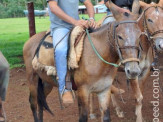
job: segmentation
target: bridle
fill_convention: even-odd
[[[128,23],[137,24],[137,21],[130,20],[126,21],[116,22],[113,26],[113,37],[115,44],[115,50],[116,48],[120,59],[120,64],[125,64],[127,62],[135,62],[135,61],[139,63],[140,62],[141,50],[141,46],[127,46],[120,47],[118,41],[116,33],[116,29],[119,25]],[[136,58],[131,58],[123,59],[121,50],[123,49],[134,49],[138,50],[138,57]],[[141,34],[140,35],[138,39],[140,38]],[[138,44],[140,45],[140,43]]]
[[[107,23],[110,24],[110,27],[113,25],[113,33],[114,39],[110,39],[113,40],[114,40],[115,43],[113,43],[111,42],[109,38],[111,37],[110,34],[108,34],[108,40],[109,39],[108,41],[113,48],[118,51],[118,54],[120,59],[120,63],[118,64],[113,63],[109,62],[104,59],[103,58],[98,52],[92,41],[91,37],[89,33],[88,29],[86,29],[86,33],[88,37],[88,39],[90,43],[92,48],[99,59],[105,63],[113,66],[118,68],[119,66],[124,64],[128,62],[138,62],[139,64],[140,60],[141,50],[141,44],[138,48],[138,46],[126,46],[120,47],[118,42],[116,32],[116,27],[117,29],[118,25],[122,24],[129,23],[137,24],[137,21],[134,21],[131,20],[127,21],[122,21],[118,23],[117,22],[112,24],[113,23]],[[136,58],[131,58],[123,59],[121,51],[121,49],[137,49],[138,51],[138,57]],[[111,32],[110,30],[111,28],[109,28],[108,31],[108,33]],[[142,34],[143,33],[141,33],[139,37],[139,39]]]
[[[151,40],[153,44],[153,40],[156,38],[163,38],[163,37],[154,37],[156,34],[163,33],[163,30],[159,30],[152,33],[149,31],[146,18],[145,14],[146,16],[146,11],[150,10],[149,9],[154,7],[156,9],[160,8],[163,9],[163,7],[157,6],[151,6],[147,8],[146,8],[143,13],[144,21],[143,20],[143,25],[145,32],[145,34],[150,42],[151,44]]]
[[[144,18],[143,25],[145,32],[144,32],[148,39],[148,40],[150,43],[152,47],[153,52],[152,50],[153,54],[154,62],[155,62],[158,69],[159,69],[159,58],[158,60],[159,56],[158,58],[158,52],[156,48],[156,46],[154,46],[154,39],[159,38],[163,38],[163,37],[157,37],[159,36],[155,37],[154,36],[158,34],[163,33],[163,30],[159,30],[152,33],[151,34],[148,28],[147,23],[147,22],[145,14],[148,9],[149,11],[149,9],[154,7],[156,9],[160,8],[163,9],[163,7],[157,6],[151,6],[149,7],[148,8],[144,10],[143,16]],[[162,91],[163,94],[163,87],[160,86],[160,90]],[[158,83],[161,84],[161,82]],[[155,57],[154,55],[155,53]]]
[[[151,8],[154,8],[158,10],[158,8],[159,8],[163,9],[163,7],[157,6],[151,6],[147,8],[146,8],[143,13],[143,17],[144,21],[143,20],[144,33],[147,37],[150,44],[151,44],[152,48],[153,52],[152,50],[153,54],[154,62],[157,62],[158,65],[158,52],[155,45],[154,44],[154,39],[159,38],[163,38],[163,37],[157,37],[159,36],[155,37],[154,36],[158,34],[163,33],[163,30],[159,30],[152,33],[150,32],[148,28],[146,16],[146,12]],[[155,57],[154,55],[155,53]]]

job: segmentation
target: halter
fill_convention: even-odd
[[[163,30],[159,30],[152,33],[151,34],[148,28],[146,19],[145,14],[148,9],[149,11],[149,9],[154,7],[156,9],[160,8],[163,9],[163,7],[157,6],[151,6],[147,8],[146,8],[143,13],[144,19],[144,23],[143,21],[144,25],[143,23],[144,27],[145,33],[149,41],[152,41],[150,40],[154,41],[153,40],[153,39],[158,38],[163,38],[161,37],[154,37],[156,34],[163,33]],[[153,43],[153,42],[152,42],[152,43]]]
[[[159,63],[158,59],[159,61],[158,56],[158,52],[156,48],[156,46],[154,46],[153,41],[154,43],[153,39],[159,38],[163,38],[163,37],[154,37],[156,34],[163,33],[163,30],[159,30],[154,32],[151,34],[149,31],[148,26],[147,28],[147,23],[146,19],[145,14],[146,11],[153,7],[156,9],[160,8],[163,9],[163,7],[157,6],[152,6],[148,7],[147,9],[145,9],[143,14],[144,18],[143,24],[145,32],[145,34],[150,42],[151,45],[153,46],[152,49],[153,54],[154,62],[156,62],[156,65],[159,69]],[[161,86],[160,85],[160,89],[163,94],[163,87]],[[155,56],[154,58],[154,54],[155,52]],[[161,82],[158,83],[161,84]]]
[[[119,64],[111,63],[102,58],[102,57],[98,52],[95,47],[93,43],[90,35],[89,34],[88,29],[86,29],[86,34],[87,32],[88,39],[95,53],[98,57],[98,58],[104,62],[105,63],[111,65],[115,67],[119,67],[121,65],[126,63],[127,62],[131,62],[133,61],[140,62],[140,53],[141,47],[139,46],[140,47],[134,46],[128,46],[120,47],[118,43],[118,40],[116,38],[116,29],[118,26],[118,25],[126,23],[137,23],[137,21],[121,21],[121,22],[114,24],[114,27],[113,34],[114,32],[113,36],[114,34],[114,39],[116,47],[109,41],[110,45],[111,46],[116,49],[118,50],[118,54],[120,59],[121,60]],[[120,49],[129,49],[127,48],[137,49],[139,53],[138,56],[138,58],[133,58],[123,59],[122,56]],[[110,25],[113,23],[109,23]],[[142,35],[141,33],[140,37]]]
[[[114,35],[113,39],[114,37],[115,46],[116,48],[114,49],[117,49],[120,60],[121,60],[120,65],[123,64],[127,63],[125,62],[130,62],[135,61],[139,63],[140,62],[141,50],[141,46],[127,46],[120,47],[118,41],[116,33],[116,29],[119,25],[129,23],[137,24],[137,21],[130,20],[128,21],[122,21],[118,23],[115,23],[113,27],[113,37]],[[121,51],[123,49],[134,49],[138,50],[138,57],[136,58],[131,58],[123,59]],[[140,45],[140,43],[138,44]]]
[[[145,32],[143,33],[147,36],[148,40],[150,43],[152,47],[152,52],[154,60],[154,62],[157,62],[158,64],[158,55],[157,57],[158,53],[156,47],[154,45],[154,39],[159,38],[163,38],[163,37],[157,37],[159,36],[155,37],[154,36],[158,34],[163,33],[163,30],[159,30],[152,33],[151,34],[148,28],[145,14],[147,10],[148,11],[150,8],[154,8],[153,7],[158,10],[158,8],[159,8],[163,9],[162,7],[158,6],[151,6],[147,8],[146,8],[143,13],[144,19],[143,24],[144,30]]]

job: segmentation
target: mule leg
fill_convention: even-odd
[[[90,115],[89,113],[90,119],[96,119],[96,116],[94,112],[95,111],[94,108],[93,104],[94,98],[94,94],[92,92],[89,97],[90,101],[89,105],[90,111]]]
[[[38,94],[37,98],[39,107],[39,115],[38,113],[39,117],[39,121],[42,122],[43,122],[43,111],[44,107],[46,111],[47,110],[50,114],[54,115],[50,109],[46,101],[45,91],[47,90],[44,90],[45,86],[45,82],[44,85],[41,78],[39,78],[37,95]]]
[[[109,91],[108,89],[100,93],[98,93],[98,98],[100,106],[101,114],[101,122],[111,122],[110,115],[109,105],[111,94],[111,88]]]
[[[78,101],[79,115],[79,122],[87,122],[88,120],[88,100],[89,94],[87,90],[83,88],[78,88]]]
[[[5,112],[3,108],[3,101],[5,101],[6,95],[7,90],[9,81],[9,65],[6,59],[1,52],[0,50],[0,122],[2,122],[6,120],[6,116]]]
[[[142,113],[142,102],[143,98],[139,85],[138,80],[132,80],[130,81],[132,89],[134,93],[136,100],[136,109],[135,113],[137,117],[136,120],[136,122],[143,122]]]
[[[31,109],[33,114],[34,120],[35,122],[39,122],[39,120],[37,114],[37,92],[38,80],[38,76],[36,74],[34,75],[34,74],[30,76],[32,77],[29,77],[29,87],[30,93],[29,100]]]
[[[45,82],[43,82],[43,89],[45,97],[45,100],[51,91],[52,91],[53,87],[53,86]],[[39,101],[38,103],[39,107],[38,105],[38,111],[39,111],[38,115],[40,122],[43,122],[43,107],[40,103],[39,105]]]
[[[3,107],[3,103],[0,97],[0,122],[5,122],[6,121],[6,117]]]
[[[43,82],[43,85],[44,89],[43,87],[45,98],[46,100],[47,97],[51,92],[53,88],[53,86],[52,85],[47,83],[48,82]],[[41,111],[39,110],[39,112],[43,112]],[[41,115],[40,114],[40,116],[41,116]]]
[[[3,102],[5,101],[6,95],[7,90],[9,81],[9,70],[7,69],[5,70],[1,71],[3,72],[0,71],[1,76],[0,77],[0,122],[2,122],[6,121],[6,116],[5,111],[3,107]]]
[[[144,87],[148,77],[150,74],[150,65],[149,67],[145,69],[139,77],[140,84],[140,88],[143,95],[144,92]]]
[[[124,116],[124,114],[119,105],[114,94],[111,94],[111,98],[113,105],[113,106],[115,109],[116,113],[119,118],[123,118]]]
[[[119,118],[123,118],[124,116],[124,114],[121,108],[120,109],[120,105],[118,103],[114,94],[123,94],[125,91],[122,89],[120,89],[116,88],[113,84],[111,87],[111,98],[113,105],[113,106],[115,109],[116,113]]]

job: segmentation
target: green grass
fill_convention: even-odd
[[[25,42],[29,39],[29,33],[28,20],[25,16],[24,18],[16,18],[0,19],[0,49],[9,62],[11,68],[23,66],[22,53],[23,46]],[[50,24],[49,17],[41,18],[41,19],[37,17],[35,19],[36,27],[36,31],[37,33],[43,31],[47,30],[50,26]],[[102,18],[105,14],[96,14],[95,17],[96,21],[97,21]],[[86,15],[80,15],[80,17],[85,16],[83,17],[88,18],[88,16]]]

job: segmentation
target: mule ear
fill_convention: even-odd
[[[149,7],[150,7],[150,4],[148,4],[142,1],[139,1],[141,8],[144,10]]]
[[[163,0],[160,0],[158,4],[159,6],[163,7]]]
[[[137,14],[139,14],[140,5],[139,0],[134,0],[132,7],[132,13],[139,15]]]
[[[113,15],[117,21],[118,20],[122,17],[122,14],[126,12],[126,10],[122,8],[121,8],[116,5],[110,0],[108,1],[110,2],[106,2],[110,5],[107,5],[113,14]]]

